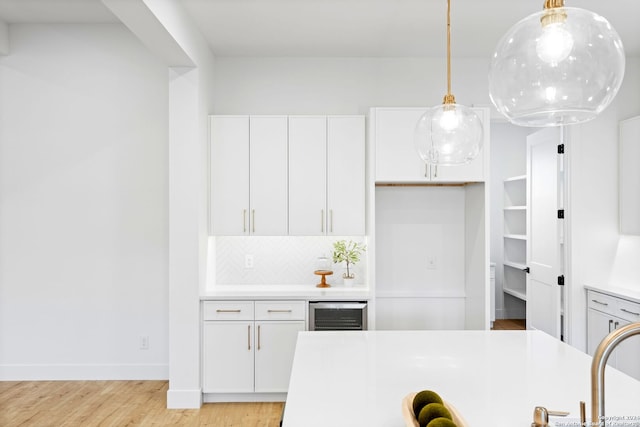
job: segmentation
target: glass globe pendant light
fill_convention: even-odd
[[[616,95],[622,83],[625,69],[625,56],[622,42],[618,34],[605,18],[590,11],[577,8],[564,7],[564,0],[546,0],[542,11],[530,15],[513,26],[500,40],[492,57],[489,74],[489,88],[491,100],[500,113],[516,125],[538,127],[566,125],[585,122],[594,118],[608,106]]]
[[[451,91],[451,42],[450,19],[450,0],[447,0],[447,93],[444,97],[443,104],[429,109],[419,120],[415,128],[414,139],[417,150],[420,156],[428,165],[460,165],[472,161],[478,154],[482,147],[483,135],[482,122],[476,113],[470,108],[456,103],[455,98]]]

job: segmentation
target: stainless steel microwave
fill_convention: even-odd
[[[315,331],[346,330],[367,330],[367,302],[357,301],[342,302],[328,301],[311,301],[309,304],[309,331]]]

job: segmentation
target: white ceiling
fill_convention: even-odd
[[[209,42],[216,56],[332,56],[357,57],[441,56],[445,54],[445,40],[446,0],[176,0],[182,3]],[[452,51],[454,56],[489,57],[502,33],[520,19],[542,9],[543,0],[452,0]],[[0,0],[0,19],[9,23],[95,23],[118,22],[117,18],[98,0]],[[640,26],[636,22],[640,16],[640,0],[566,0],[566,6],[592,10],[606,17],[621,35],[628,56],[640,56]]]

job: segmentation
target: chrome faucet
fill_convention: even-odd
[[[619,328],[607,335],[598,346],[593,356],[591,368],[591,412],[592,426],[605,426],[604,416],[605,412],[604,373],[607,361],[611,353],[621,342],[634,335],[640,335],[640,322],[636,322]]]

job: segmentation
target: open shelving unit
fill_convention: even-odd
[[[504,240],[503,279],[503,292],[526,302],[526,244],[527,240],[526,229],[527,208],[526,201],[526,175],[520,175],[504,179],[504,229],[503,236]]]

